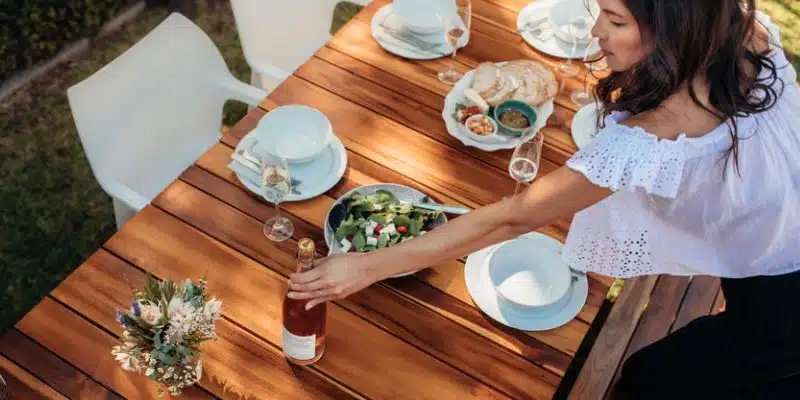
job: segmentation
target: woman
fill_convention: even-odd
[[[336,255],[324,259],[316,270],[292,276],[290,287],[294,298],[312,298],[310,308],[322,301],[342,298],[388,276],[448,261],[575,214],[563,254],[570,267],[616,277],[658,274],[720,276],[728,310],[718,316],[701,318],[630,357],[614,390],[615,398],[768,398],[800,398],[800,311],[794,311],[800,292],[800,92],[793,82],[797,77],[778,45],[777,29],[764,14],[755,13],[755,1],[717,0],[597,0],[602,11],[591,33],[599,39],[613,74],[599,82],[595,93],[603,104],[604,127],[593,142],[569,159],[567,166],[538,179],[521,195],[477,210],[429,233],[421,239],[371,253]]]

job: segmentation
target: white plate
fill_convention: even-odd
[[[393,54],[409,59],[424,60],[434,59],[449,56],[452,52],[452,47],[446,42],[443,28],[439,31],[424,33],[413,32],[406,27],[404,22],[393,11],[393,4],[388,4],[380,9],[371,20],[371,32],[373,37],[381,47]],[[411,44],[416,40],[418,40],[438,45],[429,49],[421,49]],[[466,33],[459,43],[459,48],[466,46],[469,40],[469,32]],[[385,27],[397,31],[397,35],[393,36],[388,33]],[[401,40],[395,36],[399,36],[409,39]]]
[[[316,197],[324,193],[337,184],[344,174],[347,164],[347,153],[343,144],[339,138],[334,135],[329,145],[318,157],[304,164],[289,164],[291,179],[303,182],[294,188],[299,192],[288,195],[283,201],[288,202],[301,201]],[[260,189],[253,176],[240,173],[238,168],[234,172],[242,184],[255,194],[261,195]],[[255,130],[247,134],[240,142],[237,149],[248,144],[255,136]]]
[[[473,70],[466,73],[463,78],[456,83],[446,97],[442,115],[449,133],[465,145],[478,148],[485,151],[493,151],[505,149],[513,149],[520,143],[521,138],[502,135],[494,135],[490,138],[487,138],[480,141],[474,139],[467,134],[466,127],[452,117],[457,104],[465,100],[464,91],[471,87],[474,71]],[[552,99],[534,108],[537,114],[536,121],[533,126],[536,130],[543,128],[546,124],[547,119],[551,116],[554,110],[553,100]],[[507,64],[504,62],[500,62],[496,64],[501,66]]]
[[[571,131],[572,137],[578,148],[582,148],[592,141],[599,131],[597,125],[597,118],[598,104],[593,102],[581,108],[574,116],[571,125]]]
[[[577,316],[585,303],[588,296],[588,282],[586,276],[582,274],[578,275],[577,281],[573,282],[570,298],[564,303],[563,307],[544,315],[537,313],[526,313],[517,309],[513,309],[503,306],[491,283],[482,272],[488,266],[487,257],[496,245],[471,254],[467,259],[465,270],[465,278],[468,290],[478,308],[491,318],[504,325],[517,329],[532,331],[541,331],[553,329],[566,324]],[[560,252],[563,245],[554,239],[539,233],[533,232],[522,236],[539,241],[542,245],[555,252]]]
[[[587,44],[578,44],[574,54],[570,55],[573,45],[571,42],[566,42],[558,38],[554,35],[549,35],[548,40],[542,40],[532,35],[529,31],[520,29],[529,21],[533,20],[536,15],[548,15],[551,7],[560,0],[539,0],[530,4],[521,10],[518,16],[517,23],[517,28],[519,33],[528,44],[538,50],[549,55],[562,58],[577,58],[582,59],[586,51]]]
[[[400,184],[384,183],[367,185],[354,189],[348,192],[336,200],[334,204],[326,215],[325,220],[324,235],[326,243],[329,249],[329,254],[341,252],[341,244],[335,240],[334,233],[328,222],[330,213],[334,206],[341,203],[346,199],[350,198],[354,193],[358,192],[368,196],[374,194],[379,190],[387,191],[395,195],[399,200],[407,202],[415,202],[420,200],[427,195],[414,189]],[[446,216],[442,214],[436,226],[439,226],[447,222]],[[392,276],[393,278],[411,275],[419,270]],[[432,200],[428,200],[432,204],[437,204]]]

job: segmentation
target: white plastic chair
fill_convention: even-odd
[[[340,0],[230,0],[245,58],[251,69],[251,84],[269,91],[273,90],[285,79],[289,76],[331,38],[330,31],[332,17],[335,6]],[[370,0],[349,0],[362,5],[368,5]]]
[[[93,172],[101,187],[113,198],[117,228],[145,206],[196,159],[219,140],[223,105],[229,98],[255,106],[266,96],[266,92],[237,80],[229,71],[220,52],[202,30],[182,15],[173,13],[137,43],[113,61],[85,80],[69,88],[67,92],[74,120]]]

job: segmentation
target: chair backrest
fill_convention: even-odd
[[[275,67],[290,74],[331,38],[330,31],[332,17],[335,5],[342,0],[230,0],[245,57],[251,68],[261,73],[270,73],[270,67]],[[355,3],[368,4],[370,0],[356,0]]]
[[[69,102],[82,143],[96,178],[106,191],[116,197],[111,187],[120,184],[149,200],[173,180],[200,155],[218,140],[223,106],[228,96],[219,83],[228,81],[232,77],[219,51],[203,31],[182,15],[174,13],[123,54],[88,78],[68,89]],[[135,208],[144,206],[136,203]]]

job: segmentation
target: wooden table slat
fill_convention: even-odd
[[[683,327],[692,320],[698,317],[708,315],[714,304],[717,298],[717,295],[720,290],[720,279],[716,277],[706,276],[694,276],[692,278],[684,300],[685,305],[681,307],[679,312],[676,317],[671,332]]]
[[[13,329],[5,334],[0,342],[0,353],[31,373],[45,383],[69,398],[120,399],[121,397],[100,384],[70,364],[61,359],[17,330]]]
[[[375,285],[336,303],[357,314],[410,343],[482,381],[519,399],[532,395],[536,398],[551,397],[558,382],[556,376],[537,368],[521,357],[504,350],[487,339],[451,322],[447,319],[405,299],[383,285]],[[294,240],[287,242],[290,246],[277,245],[267,241],[260,234],[264,222],[246,215],[184,183],[175,182],[155,200],[156,205],[218,240],[226,243],[263,264],[269,265],[278,273],[287,276],[294,271]],[[483,369],[486,359],[494,360],[492,370]],[[301,231],[295,238],[301,238],[305,232]],[[239,238],[230,243],[232,237]],[[464,348],[472,349],[465,353]]]
[[[285,359],[279,348],[264,341],[224,317],[217,322],[218,340],[201,345],[205,375],[199,384],[214,395],[227,398],[257,398],[268,394],[274,398],[310,400],[324,398],[344,399],[361,398],[358,394],[312,369],[292,367]],[[129,285],[142,288],[146,280],[146,273],[106,251],[99,251],[92,256],[52,293],[55,298],[114,333],[120,329],[111,310],[127,308],[131,300]],[[220,280],[223,275],[211,273]]]
[[[47,399],[68,399],[66,397],[5,357],[0,354],[0,371],[8,387],[9,398],[27,398],[32,399],[36,398]]]
[[[280,347],[281,341],[281,305],[287,289],[286,278],[156,208],[148,207],[138,214],[124,226],[122,230],[106,243],[105,248],[141,268],[146,268],[162,279],[181,279],[209,274],[208,290],[217,296],[226,304],[225,315],[261,338]],[[328,318],[327,355],[315,364],[315,368],[329,376],[334,376],[342,383],[368,397],[387,398],[396,397],[401,390],[405,395],[423,398],[450,395],[466,398],[505,398],[501,394],[368,322],[362,318],[334,304],[328,304]],[[392,380],[375,379],[362,371],[386,371],[391,369],[396,372]],[[281,263],[275,259],[287,256],[282,252],[270,252],[271,268]],[[174,249],[186,249],[179,258],[174,256]]]
[[[625,353],[628,343],[636,328],[647,304],[648,299],[654,288],[657,280],[655,276],[628,279],[616,301],[569,395],[569,399],[597,399],[602,397],[608,389],[615,375],[618,366]]]
[[[123,371],[110,352],[111,348],[118,343],[118,339],[99,328],[51,298],[47,297],[17,323],[16,328],[87,374],[100,383],[127,398],[142,399],[146,398],[153,399],[157,398],[156,387],[148,377]],[[208,394],[196,387],[192,387],[185,391],[187,398],[211,398]],[[105,309],[106,312],[113,316],[113,310]]]
[[[467,291],[463,273],[463,263],[452,261],[421,272],[417,274],[419,278],[460,300],[471,305],[472,301]],[[588,329],[588,325],[578,320],[574,320],[557,329],[546,331],[525,333],[568,354],[574,354],[580,341]],[[201,167],[230,182],[236,182],[236,179],[226,166],[231,149],[220,150],[218,145],[202,157],[198,162]],[[301,203],[285,203],[286,209],[293,214],[321,228],[324,224],[324,218],[313,218],[320,213],[307,212]],[[584,308],[590,307],[595,309],[591,313],[596,315],[596,309],[599,305],[608,287],[590,278],[590,291],[599,292],[591,297],[595,304],[586,304]],[[317,207],[326,209],[332,206],[334,199],[327,197],[318,197],[313,200],[315,209]],[[543,233],[552,233],[546,230],[542,230]],[[327,205],[317,204],[324,201]],[[362,182],[366,184],[375,182]]]

